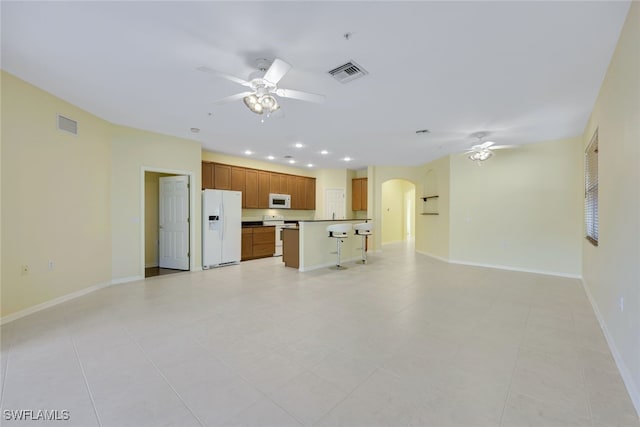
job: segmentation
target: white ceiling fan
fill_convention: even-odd
[[[278,87],[278,83],[292,67],[290,64],[278,58],[271,63],[265,59],[258,59],[257,62],[258,71],[252,72],[247,80],[223,73],[204,66],[199,67],[198,70],[210,73],[217,76],[222,77],[249,88],[249,90],[214,101],[214,104],[224,104],[242,99],[247,107],[253,112],[257,114],[265,114],[268,116],[280,108],[277,97],[288,98],[317,103],[322,103],[325,99],[324,95],[289,89]]]
[[[478,138],[478,143],[474,145],[467,151],[463,154],[467,155],[470,160],[475,161],[480,165],[484,161],[489,159],[494,155],[493,150],[500,149],[511,148],[514,146],[508,145],[495,145],[495,142],[491,141],[482,141],[488,134],[484,132],[479,132],[474,134],[475,137]]]

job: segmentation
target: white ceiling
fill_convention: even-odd
[[[2,68],[98,116],[115,123],[201,141],[203,148],[240,156],[250,148],[256,157],[293,155],[301,165],[311,162],[317,167],[360,168],[369,165],[417,165],[472,146],[475,132],[485,131],[497,144],[520,144],[577,136],[583,131],[616,44],[629,6],[629,1],[548,2],[486,1],[456,2],[1,2]],[[281,100],[283,118],[272,118],[263,123],[240,102],[219,106],[211,102],[243,90],[241,85],[195,70],[202,65],[246,79],[253,70],[256,58],[281,58],[294,66],[279,86],[324,94],[327,102],[320,105],[288,99]],[[366,69],[370,75],[342,85],[326,72],[352,59]],[[416,136],[415,130],[427,128],[432,133]],[[301,150],[292,147],[297,141],[306,145]],[[347,155],[354,159],[348,164],[340,159]],[[190,133],[192,126],[202,129],[199,134]],[[330,152],[325,157],[318,154],[323,148]],[[348,41],[342,35],[352,33]]]

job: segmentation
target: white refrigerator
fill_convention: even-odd
[[[203,269],[241,262],[241,235],[242,193],[238,191],[210,190],[202,190],[202,262]]]

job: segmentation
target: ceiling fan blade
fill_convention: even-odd
[[[204,66],[201,66],[197,68],[200,71],[209,73],[219,77],[221,77],[242,85],[245,86],[249,87],[251,86],[250,82],[247,81],[243,79],[214,70]]]
[[[486,149],[494,145],[494,142],[490,141],[487,141],[483,143],[478,145],[482,148],[485,149]]]
[[[251,91],[248,91],[239,93],[214,101],[213,104],[223,104],[231,102],[242,99],[247,96],[252,94],[255,93]]]
[[[500,149],[505,149],[514,148],[517,146],[513,145],[495,145],[491,147],[491,150]]]
[[[311,102],[318,103],[322,103],[326,100],[324,95],[317,94],[301,91],[296,90],[279,88],[275,91],[277,95],[285,98],[289,98],[301,100]]]
[[[288,63],[278,58],[276,58],[271,65],[264,75],[263,79],[275,85],[279,82],[286,73],[290,70],[292,66]]]

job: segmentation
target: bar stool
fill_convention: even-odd
[[[366,264],[367,260],[366,251],[366,242],[368,236],[372,235],[373,222],[368,222],[366,223],[362,223],[356,224],[352,227],[355,229],[355,235],[362,236],[362,259],[359,261],[363,264]]]
[[[342,224],[334,224],[327,226],[328,238],[336,238],[337,254],[337,258],[336,269],[346,269],[341,264],[341,246],[342,240],[348,237],[348,233],[352,228],[352,223],[344,223]]]

